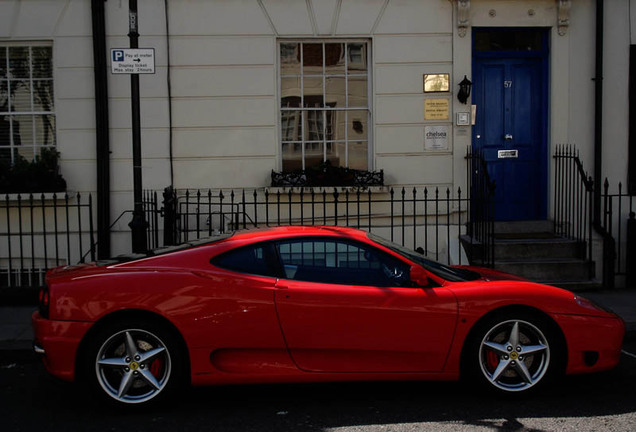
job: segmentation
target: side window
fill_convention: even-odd
[[[211,263],[221,268],[242,273],[273,277],[277,277],[275,258],[272,245],[260,245],[258,246],[250,246],[232,250],[212,259]]]
[[[300,239],[279,243],[279,255],[284,268],[285,278],[295,280],[323,283],[372,286],[404,286],[408,284],[408,267],[405,263],[371,247],[363,245],[330,239]]]

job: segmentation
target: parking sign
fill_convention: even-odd
[[[111,73],[116,74],[155,74],[155,57],[154,48],[141,48],[137,49],[127,48],[115,48],[111,50]]]

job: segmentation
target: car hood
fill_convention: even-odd
[[[452,267],[470,271],[478,274],[481,280],[488,281],[512,280],[517,281],[530,281],[523,277],[500,271],[494,269],[481,267],[471,266],[454,266]]]

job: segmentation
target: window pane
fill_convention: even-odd
[[[30,74],[29,59],[29,51],[28,47],[9,47],[10,67],[10,76],[14,78],[29,78]]]
[[[302,130],[301,115],[301,111],[293,110],[294,111],[283,110],[281,113],[281,137],[283,141],[299,141],[301,138]]]
[[[500,31],[496,30],[479,30],[474,32],[474,45],[476,51],[538,51],[543,49],[543,35],[547,33],[543,31],[530,29],[528,30]]]
[[[23,80],[25,81],[10,81],[11,88],[10,101],[10,111],[18,113],[23,112],[32,112],[31,101],[31,87],[29,81]]]
[[[8,78],[7,73],[7,51],[6,47],[0,47],[0,80],[4,78],[4,79]],[[0,84],[0,89],[2,88]]]
[[[345,71],[345,58],[344,54],[345,50],[345,45],[342,43],[326,43],[325,46],[326,61],[325,68],[325,72],[327,75],[334,74],[344,75]]]
[[[367,71],[366,58],[366,44],[360,43],[348,43],[348,70],[352,72]]]
[[[303,61],[303,68],[304,74],[322,74],[323,60],[323,43],[302,43]]]
[[[318,166],[323,163],[324,158],[323,151],[323,142],[315,142],[311,143],[305,143],[305,169]]]
[[[55,117],[52,115],[34,115],[35,123],[35,138],[37,146],[50,146],[56,144],[55,135]]]
[[[32,47],[33,78],[52,78],[52,47]]]
[[[300,107],[301,84],[300,77],[285,77],[281,78],[281,107]]]
[[[213,264],[226,269],[242,273],[272,277],[276,277],[275,271],[266,259],[267,255],[263,247],[246,247],[226,253],[214,259]]]
[[[31,146],[34,144],[33,135],[33,116],[29,115],[16,115],[11,117],[13,145],[18,146]]]
[[[345,77],[326,77],[326,102],[329,106],[334,107],[344,107],[347,105],[345,103],[346,81]]]
[[[34,159],[36,155],[34,151],[34,147],[32,146],[21,146],[16,148],[18,154],[23,157],[28,161],[34,160]]]
[[[7,144],[6,148],[2,143],[2,139],[0,136],[0,163],[3,164],[11,164],[17,154],[17,150],[14,148],[9,147]]]
[[[304,141],[320,141],[324,140],[324,123],[323,110],[313,110],[305,112],[306,123]]]
[[[360,110],[353,110],[348,112],[348,140],[368,140],[368,112]]]
[[[303,81],[304,103],[304,107],[312,108],[319,107],[323,107],[323,81],[322,77],[305,77]]]
[[[5,112],[9,112],[8,101],[9,94],[8,91],[8,82],[9,81],[0,79],[0,113]]]
[[[346,136],[345,132],[347,112],[345,111],[334,111],[333,116],[334,120],[333,121],[334,126],[333,127],[333,134],[331,138],[334,140],[345,140]]]
[[[11,133],[10,120],[10,116],[6,115],[0,115],[0,146],[9,146],[11,142]]]
[[[368,99],[367,76],[350,76],[348,79],[348,107],[368,107]]]
[[[299,141],[294,143],[282,143],[282,153],[283,171],[290,172],[300,170],[302,169],[302,152],[301,147],[302,145]]]
[[[282,43],[280,46],[281,68],[281,75],[292,74],[296,75],[300,73],[300,44],[296,43]]]
[[[342,141],[340,142],[326,142],[327,150],[327,160],[329,160],[332,166],[342,167],[346,167],[346,155],[345,151],[346,147],[346,143]]]
[[[368,143],[364,141],[362,142],[350,142],[348,154],[349,168],[360,170],[368,170]]]
[[[33,93],[34,105],[33,110],[37,112],[49,112],[53,110],[53,80],[33,80]]]

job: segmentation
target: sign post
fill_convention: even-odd
[[[146,230],[148,226],[143,210],[142,189],[142,169],[141,146],[140,119],[139,78],[139,73],[131,73],[132,138],[133,172],[133,191],[134,203],[133,216],[132,221],[128,224],[132,232],[132,250],[136,253],[142,253],[147,251],[147,239]],[[138,27],[137,0],[129,0],[129,37],[131,49],[138,49]],[[122,60],[125,60],[125,52],[118,55],[123,55]]]

